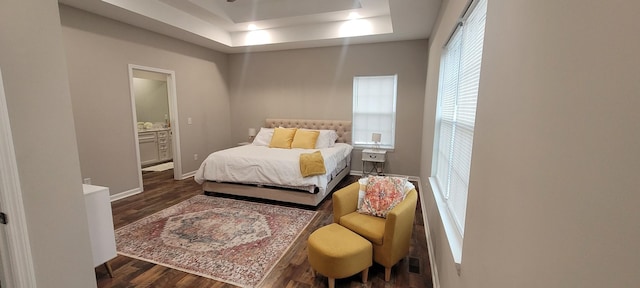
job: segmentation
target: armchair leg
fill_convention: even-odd
[[[112,278],[114,277],[113,275],[113,271],[111,266],[109,262],[108,261],[104,263],[105,268],[107,269],[108,275],[109,275],[111,279]]]
[[[331,288],[335,288],[335,278],[328,278],[328,287]]]
[[[367,283],[368,277],[369,268],[366,268],[366,269],[362,271],[362,281],[365,285]]]
[[[391,268],[389,267],[385,267],[385,282],[389,282],[390,280],[391,272]]]

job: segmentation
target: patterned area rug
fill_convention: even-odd
[[[317,212],[300,209],[201,195],[197,195],[185,201],[116,230],[116,241],[118,253],[123,255],[224,282],[244,287],[256,287],[264,279],[315,216]]]

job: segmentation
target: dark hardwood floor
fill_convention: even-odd
[[[173,169],[161,172],[143,172],[144,192],[112,203],[114,225],[116,229],[194,196],[202,193],[201,187],[191,179],[177,181],[172,179]],[[144,261],[119,255],[110,262],[115,278],[110,278],[103,264],[95,269],[98,287],[237,287],[233,285],[198,276]],[[336,287],[432,287],[431,274],[421,207],[417,204],[415,223],[409,255],[394,266],[390,282],[384,282],[384,267],[374,263],[369,272],[369,282],[363,285],[359,274],[343,279],[336,279]],[[320,227],[332,223],[332,202],[330,196],[316,208],[276,202],[243,198],[249,200],[316,210],[318,215],[307,228],[262,283],[261,287],[327,287],[327,279],[322,276],[313,277],[307,259],[306,241],[310,233]],[[336,189],[357,181],[358,176],[347,176]]]

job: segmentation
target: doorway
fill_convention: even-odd
[[[180,156],[177,101],[175,81],[175,72],[167,70],[130,64],[129,70],[133,120],[135,139],[140,190],[143,190],[143,170],[158,169],[173,169],[173,179],[178,180],[182,179],[182,174]]]

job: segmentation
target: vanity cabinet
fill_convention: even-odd
[[[164,131],[157,131],[158,147],[159,161],[167,161],[172,159],[171,142],[171,135],[170,130],[166,130]]]
[[[153,164],[159,162],[158,144],[157,133],[155,132],[139,132],[138,136],[139,140],[140,156],[141,165],[144,166]]]
[[[141,166],[147,166],[161,162],[172,160],[171,139],[171,129],[157,129],[155,130],[147,130],[138,132]]]

